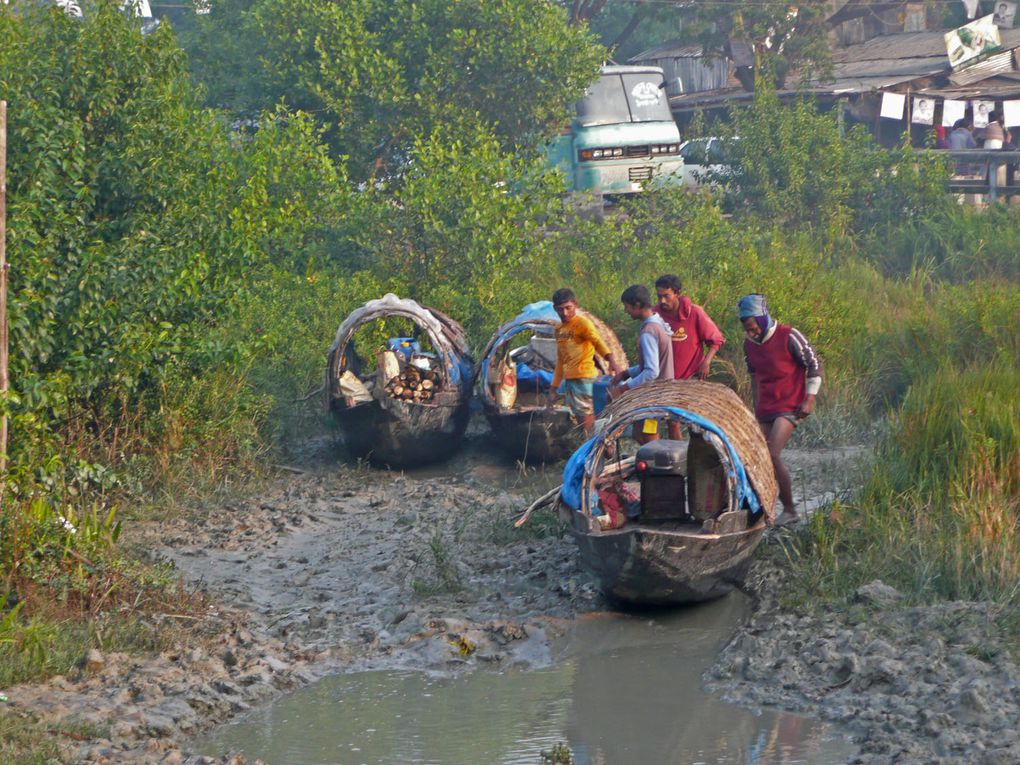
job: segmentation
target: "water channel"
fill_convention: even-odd
[[[835,727],[791,714],[734,706],[703,690],[702,676],[750,609],[746,596],[737,592],[714,602],[678,609],[636,613],[598,612],[581,615],[554,645],[550,657],[532,657],[541,664],[497,669],[484,667],[441,674],[392,669],[353,672],[327,677],[211,732],[192,749],[214,757],[234,751],[276,765],[544,765],[543,753],[565,743],[577,765],[835,765],[852,760],[858,749]],[[533,469],[514,466],[480,442],[444,465],[406,472],[409,478],[453,477],[496,489],[515,489],[525,482],[536,492],[559,484],[563,466]]]
[[[829,725],[789,714],[752,710],[728,704],[702,690],[701,675],[747,611],[744,596],[732,595],[713,603],[670,612],[646,614],[592,613],[577,621],[548,666],[438,675],[406,671],[371,671],[331,676],[215,731],[196,748],[209,756],[237,750],[277,765],[468,765],[542,765],[542,752],[566,743],[577,765],[772,765],[799,763],[834,765],[849,761],[857,749]]]

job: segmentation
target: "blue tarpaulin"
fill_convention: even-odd
[[[745,507],[755,514],[761,511],[760,502],[747,477],[742,461],[723,431],[713,423],[697,414],[675,407],[656,406],[636,409],[628,413],[629,419],[640,420],[642,412],[647,412],[647,416],[661,416],[666,411],[717,436],[725,446],[729,458],[728,475],[734,479],[737,493],[738,507]],[[602,439],[602,435],[596,435],[580,446],[567,461],[563,474],[563,482],[560,495],[563,502],[574,510],[581,510],[582,489],[585,473],[585,468],[589,458]]]
[[[552,372],[540,369],[533,369],[523,362],[519,362],[516,366],[516,373],[518,385],[533,389],[537,391],[543,391],[548,390],[551,385],[554,376]]]

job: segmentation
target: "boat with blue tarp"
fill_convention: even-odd
[[[477,395],[490,426],[502,449],[512,458],[527,462],[554,461],[566,456],[583,441],[583,431],[561,398],[549,403],[549,394],[556,363],[555,329],[561,323],[550,301],[539,301],[525,306],[518,315],[498,328],[481,355],[476,380]],[[626,356],[614,332],[593,315],[579,308],[578,313],[591,320],[621,366],[626,364]],[[596,381],[596,413],[604,402],[608,376]],[[610,371],[607,360],[596,354],[595,363],[602,376]]]
[[[730,388],[716,383],[692,380],[654,382],[626,393],[606,408],[600,430],[571,455],[566,465],[559,500],[568,515],[583,567],[592,575],[603,592],[613,600],[631,604],[670,605],[703,601],[720,597],[742,583],[766,526],[772,523],[777,487],[768,448],[753,413]],[[627,459],[621,455],[635,429],[642,441],[666,431],[669,420],[682,424],[683,440],[655,439],[642,444]]]
[[[461,441],[468,422],[474,365],[463,328],[455,320],[436,310],[389,293],[382,298],[368,302],[351,312],[338,328],[327,360],[326,407],[341,433],[350,455],[386,467],[406,467],[436,461],[452,454]],[[355,334],[370,324],[379,323],[387,328],[400,321],[413,327],[412,334],[378,338],[366,332],[376,350],[370,358],[359,353],[355,343]]]

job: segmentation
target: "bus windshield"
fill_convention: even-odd
[[[576,107],[578,124],[590,126],[631,122],[673,121],[665,92],[660,86],[661,74],[647,73],[603,74]]]

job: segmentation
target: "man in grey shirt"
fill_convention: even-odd
[[[649,290],[643,285],[632,285],[622,293],[621,298],[625,312],[633,319],[642,322],[638,335],[637,364],[616,374],[613,378],[609,393],[614,398],[636,387],[655,380],[674,380],[674,370],[671,331],[661,316],[654,312]],[[657,433],[643,432],[635,424],[634,437],[640,444],[658,438]]]
[[[674,378],[671,332],[663,319],[653,311],[653,306],[648,289],[643,285],[632,285],[622,293],[621,298],[625,311],[632,319],[642,321],[638,337],[638,364],[614,375],[612,393],[617,395],[653,380],[670,380]]]

